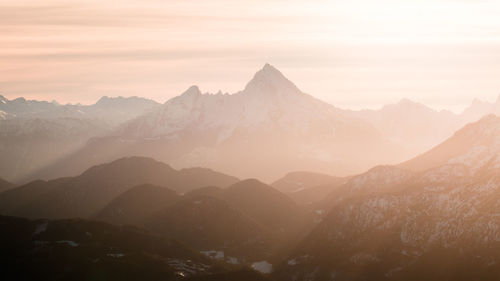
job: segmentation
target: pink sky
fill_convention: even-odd
[[[0,3],[0,93],[9,98],[21,96],[37,99],[92,103],[102,96],[144,96],[163,102],[196,83],[204,92],[237,92],[266,61],[274,65],[306,92],[340,107],[349,108],[376,107],[408,98],[439,108],[461,110],[475,97],[492,102],[500,92],[500,5],[499,1],[427,0],[360,0],[312,1],[257,0],[251,1],[227,0],[211,1],[195,0],[173,1],[147,0],[109,1],[88,0],[56,1],[31,1],[5,0]]]

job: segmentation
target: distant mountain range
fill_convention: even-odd
[[[0,193],[0,214],[53,219],[78,217],[146,229],[164,239],[177,240],[222,265],[249,266],[264,273],[273,280],[441,280],[497,280],[500,276],[498,264],[500,260],[500,191],[500,117],[490,115],[465,126],[443,142],[427,152],[397,165],[379,165],[357,175],[341,178],[310,172],[295,172],[286,175],[271,186],[254,179],[242,180],[207,169],[198,168],[176,170],[165,164],[144,157],[131,157],[92,167],[79,176],[46,181],[35,181]],[[38,247],[35,241],[48,241],[45,245],[59,253],[58,243],[71,245],[94,242],[82,233],[89,227],[73,227],[71,221],[56,221],[54,225],[69,223],[70,231],[62,229],[48,237],[35,235],[23,248]],[[45,221],[28,222],[16,221],[31,226],[11,229],[3,235],[13,235],[12,231],[36,232]],[[294,200],[288,195],[307,191],[317,195],[306,201]],[[131,254],[124,244],[120,244],[117,248]],[[107,233],[117,231],[105,224],[98,227],[108,227]],[[266,277],[255,275],[253,280]],[[80,224],[94,225],[81,220]],[[179,271],[190,273],[185,268]]]
[[[181,241],[200,251],[220,251],[240,262],[266,257],[270,257],[284,244],[301,239],[313,225],[307,212],[286,195],[265,184],[253,179],[240,181],[236,178],[204,168],[194,168],[175,170],[165,164],[148,158],[131,157],[92,167],[78,176],[45,181],[38,180],[0,193],[0,214],[32,218],[56,219],[81,218],[100,220],[119,225],[134,225],[145,228],[163,236]]]
[[[0,156],[0,175],[12,181],[22,181],[27,178],[34,179],[28,175],[36,174],[39,170],[59,161],[83,147],[91,138],[108,134],[119,124],[136,117],[158,106],[156,102],[138,97],[124,98],[120,97],[116,98],[103,97],[96,103],[92,105],[61,105],[56,102],[50,102],[20,99],[9,100],[0,95]]]
[[[251,80],[242,91],[232,94],[203,94],[196,85],[161,105],[153,101],[138,97],[124,98],[102,98],[94,105],[61,105],[56,102],[32,101],[21,98],[9,100],[0,95],[0,153],[5,156],[0,161],[0,176],[8,180],[18,182],[78,175],[90,166],[134,155],[150,157],[166,162],[177,168],[197,166],[210,168],[243,178],[255,177],[269,182],[290,171],[303,170],[344,176],[362,172],[378,164],[394,164],[411,158],[431,148],[453,134],[457,129],[486,115],[500,113],[500,101],[489,103],[476,100],[461,114],[434,110],[406,99],[378,110],[350,111],[335,107],[302,92],[273,66],[266,64]],[[237,161],[245,165],[233,165]]]
[[[160,105],[160,104],[152,100],[138,97],[128,97],[130,98],[118,97],[115,98],[104,96],[95,103],[91,105],[71,104],[62,105],[55,101],[51,102],[32,100],[27,100],[21,97],[16,99],[10,100],[0,95],[0,119],[16,119],[18,118],[27,119],[37,118],[41,119],[62,118],[71,118],[97,120],[108,125],[115,125],[134,118]]]

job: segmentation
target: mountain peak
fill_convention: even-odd
[[[15,99],[12,101],[19,102],[26,102],[26,99],[23,97],[19,97]]]
[[[253,78],[246,86],[244,91],[263,95],[278,94],[301,93],[299,89],[289,80],[276,68],[270,64],[266,63],[263,68],[256,73]]]
[[[180,95],[182,96],[194,96],[201,95],[201,92],[198,86],[196,85],[194,85],[190,87],[185,91]]]
[[[413,105],[417,104],[417,103],[407,98],[402,98],[404,99],[401,99],[398,103],[402,105],[406,104],[409,105]]]
[[[277,81],[281,81],[285,80],[288,82],[290,82],[278,69],[268,63],[266,63],[261,70],[260,70],[255,74],[253,79],[251,80],[258,80]]]
[[[277,72],[279,73],[280,71],[276,68],[270,64],[269,63],[265,63],[265,64],[262,69],[262,71],[272,71]]]
[[[103,104],[109,102],[109,101],[111,98],[107,96],[103,96],[95,103],[98,104]]]

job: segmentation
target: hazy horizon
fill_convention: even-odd
[[[379,104],[367,105],[362,103],[354,105],[344,104],[337,104],[329,103],[341,109],[358,111],[367,110],[379,110],[388,105],[397,104],[405,100],[409,100],[418,104],[420,104],[437,111],[450,111],[456,114],[461,114],[465,109],[469,108],[474,100],[478,100],[489,103],[495,103],[500,96],[500,94],[493,99],[486,100],[475,97],[467,104],[463,105],[449,106],[445,108],[441,108],[418,101],[418,99],[403,97],[398,100],[390,101],[385,104]],[[117,98],[127,98],[136,97],[149,99],[162,104],[173,98],[181,95],[185,91],[193,86],[200,87],[196,84],[192,84],[179,93],[170,97],[166,100],[162,101],[146,96],[135,95],[129,96],[124,96],[120,95],[116,96],[112,95],[106,95],[100,96],[94,101],[85,102],[79,101],[70,102],[64,103],[59,100],[53,98],[47,97],[44,99],[32,99],[35,100],[52,102],[56,102],[60,104],[72,104],[91,105],[97,103],[102,97]],[[242,85],[241,89],[235,92],[228,92],[220,90],[217,92],[208,92],[200,89],[203,94],[216,94],[220,92],[231,95],[239,92],[243,90],[246,84]],[[8,97],[9,95],[0,92],[0,94],[10,100],[13,100],[19,98],[24,98],[30,100],[30,98],[23,96]],[[314,94],[306,93],[312,96],[317,98]],[[328,103],[328,101],[324,100],[323,101]]]
[[[476,98],[486,101],[494,101],[500,92],[499,71],[500,20],[497,16],[500,10],[500,4],[490,1],[441,0],[437,1],[379,1],[375,4],[368,0],[348,1],[255,1],[251,4],[224,0],[208,3],[200,1],[138,1],[130,0],[111,3],[100,1],[71,1],[53,0],[44,2],[7,0],[1,3],[0,54],[3,62],[0,68],[0,93],[10,99],[22,96],[29,99],[56,100],[61,103],[93,103],[103,96],[140,96],[163,102],[181,93],[191,85],[198,85],[203,92],[236,92],[242,89],[253,73],[267,62],[277,67],[303,91],[338,107],[348,109],[375,108],[407,98],[434,108],[460,112]]]
[[[491,281],[500,280],[500,72],[500,1],[482,0],[252,0],[174,0],[5,0],[0,2],[0,107],[0,270],[5,280],[236,281]]]

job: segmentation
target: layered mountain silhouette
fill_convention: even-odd
[[[212,186],[192,190],[183,196],[179,196],[174,192],[163,187],[148,185],[142,185],[134,187],[116,197],[93,218],[120,225],[134,225],[148,229],[156,233],[179,240],[201,251],[225,253],[227,259],[233,258],[240,261],[257,260],[264,257],[268,258],[286,244],[304,237],[313,225],[308,214],[288,197],[271,187],[256,180],[251,179],[238,182],[225,188]]]
[[[148,158],[136,157],[130,157],[117,160],[110,163],[94,166],[78,176],[58,179],[49,181],[36,181],[2,193],[0,197],[0,210],[1,214],[16,215],[35,218],[56,218],[89,217],[99,211],[117,196],[137,185],[147,183],[166,187],[177,192],[184,192],[207,185],[226,186],[239,181],[233,177],[209,170],[199,168],[182,170],[178,171],[163,163]]]
[[[151,112],[126,123],[115,132],[115,137],[95,139],[79,152],[49,170],[64,174],[76,174],[86,167],[128,155],[141,155],[151,157],[170,163],[176,167],[203,166],[241,177],[257,177],[261,179],[272,179],[291,170],[305,170],[324,171],[337,174],[345,174],[362,171],[378,163],[388,163],[402,161],[407,155],[400,147],[392,145],[370,124],[339,109],[302,92],[278,70],[267,63],[240,92],[233,94],[202,94],[196,86],[189,88],[185,93],[168,101],[162,106]]]
[[[175,238],[195,248],[208,254],[213,253],[220,253],[218,259],[240,263],[250,261],[255,261],[263,258],[267,258],[273,253],[278,241],[268,229],[230,203],[218,198],[198,195],[183,198],[171,206],[156,213],[144,222],[144,227],[164,236]]]
[[[274,280],[496,280],[500,277],[500,218],[500,116],[500,99],[493,104],[476,100],[461,114],[434,110],[406,99],[378,110],[347,111],[337,108],[304,93],[273,66],[266,64],[241,91],[233,94],[203,94],[196,85],[162,105],[142,98],[102,98],[94,105],[60,105],[54,102],[0,99],[0,176],[8,181],[0,180],[0,214],[30,218],[34,220],[0,216],[3,263],[9,274],[21,273],[20,278],[61,279],[83,280],[102,277],[129,280],[264,280],[268,278],[244,267],[249,266],[266,273]],[[269,181],[285,174],[270,185],[256,179],[238,179],[253,177]]]
[[[255,177],[269,182],[290,171],[304,170],[343,176],[359,173],[379,164],[394,164],[423,153],[452,135],[455,130],[486,115],[500,112],[500,102],[490,103],[476,100],[461,114],[430,109],[424,105],[405,99],[396,104],[387,105],[378,110],[342,110],[304,93],[273,66],[266,64],[250,81],[243,90],[233,94],[203,94],[197,86],[192,86],[182,94],[161,105],[153,101],[138,97],[124,98],[103,97],[94,105],[61,105],[56,102],[37,101],[20,98],[10,100],[0,95],[0,138],[7,145],[0,146],[0,152],[5,156],[0,161],[0,176],[12,182],[23,183],[37,179],[51,179],[64,176],[76,176],[92,166],[129,156],[144,156],[167,162],[177,168],[197,166],[207,167],[243,178]],[[245,165],[233,165],[243,161]]]
[[[92,105],[62,105],[55,102],[28,100],[21,98],[9,100],[0,95],[0,153],[2,157],[0,161],[0,175],[11,181],[18,182],[25,182],[32,179],[49,179],[49,177],[39,177],[35,175],[39,170],[59,161],[83,147],[92,137],[103,136],[111,131],[119,124],[136,117],[160,105],[153,101],[137,97],[125,98],[121,97],[115,98],[103,97],[96,103]]]
[[[33,218],[59,219],[64,218],[85,218],[108,222],[117,225],[131,225],[147,229],[156,234],[186,243],[198,251],[209,253],[222,253],[226,262],[239,264],[271,258],[290,244],[304,237],[314,224],[308,213],[287,196],[270,186],[253,179],[240,181],[236,178],[202,168],[195,168],[176,170],[165,164],[149,158],[137,157],[131,157],[92,167],[77,177],[69,177],[48,181],[35,181],[6,191],[0,194],[0,214]]]
[[[275,274],[279,280],[329,280],[333,277],[339,280],[496,280],[500,275],[498,268],[499,233],[497,227],[500,223],[498,216],[500,195],[499,164],[497,166],[499,117],[489,116],[466,126],[444,142],[428,152],[398,166],[381,166],[354,177],[327,197],[330,208],[326,217],[279,267]]]
[[[10,100],[0,94],[0,119],[32,119],[36,118],[41,119],[68,118],[99,120],[107,125],[116,124],[136,117],[146,112],[159,105],[156,101],[138,97],[116,97],[116,98],[104,96],[94,104],[89,105],[71,104],[62,105],[55,101],[50,102],[33,100],[27,100],[21,97],[16,99]]]
[[[71,118],[64,118],[44,119],[36,118],[22,119],[14,119],[0,120],[0,153],[2,156],[0,162],[0,173],[8,179],[15,182],[20,181],[28,174],[35,173],[40,169],[61,160],[66,155],[73,153],[85,145],[90,137],[102,135],[109,131],[109,127],[98,121],[94,120]]]
[[[142,225],[144,221],[154,214],[160,211],[179,200],[179,196],[176,192],[165,187],[148,184],[143,184],[131,188],[116,197],[93,217],[94,219],[108,222],[119,225]]]

